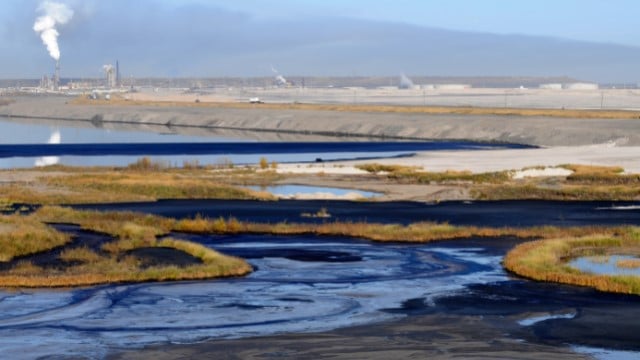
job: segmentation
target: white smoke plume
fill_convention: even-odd
[[[58,61],[60,57],[60,52],[58,44],[58,39],[59,33],[56,28],[57,25],[62,25],[68,22],[73,16],[74,12],[66,5],[61,3],[50,1],[43,1],[36,10],[44,15],[38,17],[34,23],[33,30],[39,34],[49,53],[52,58]]]
[[[400,77],[400,83],[399,87],[402,89],[410,89],[414,87],[414,84],[412,80],[403,73],[402,73]]]

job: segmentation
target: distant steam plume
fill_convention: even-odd
[[[409,89],[414,87],[414,82],[403,73],[400,77],[400,82],[399,87],[402,89]]]
[[[66,5],[61,3],[50,1],[43,1],[36,10],[44,15],[38,17],[34,23],[33,30],[39,34],[49,53],[52,58],[58,61],[60,57],[60,52],[58,44],[58,39],[59,33],[56,28],[57,25],[62,25],[68,22],[73,16],[74,12]]]
[[[276,75],[275,80],[277,85],[280,86],[286,86],[290,84],[288,80],[278,72],[279,71],[272,66],[274,65],[271,65],[271,71]]]

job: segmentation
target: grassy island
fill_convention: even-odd
[[[169,231],[173,222],[168,219],[131,213],[104,213],[79,211],[58,207],[43,207],[34,214],[25,216],[13,215],[0,217],[3,230],[0,236],[0,242],[4,245],[0,251],[0,268],[0,287],[63,287],[128,282],[203,279],[244,275],[251,272],[251,266],[241,259],[224,255],[199,244],[160,236]],[[73,241],[70,236],[52,229],[47,223],[79,224],[80,228],[92,234],[92,241]]]
[[[588,236],[547,239],[523,243],[517,246],[507,254],[504,260],[504,267],[518,275],[535,280],[555,282],[575,285],[592,287],[602,291],[624,293],[640,295],[640,277],[631,275],[600,275],[583,272],[568,265],[571,259],[587,256],[606,256],[618,254],[633,255],[640,255],[640,228],[633,227],[603,230],[601,233]],[[632,260],[618,265],[624,267],[635,266],[635,262]]]

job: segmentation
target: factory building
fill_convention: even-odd
[[[53,81],[46,75],[45,75],[41,78],[39,86],[42,89],[52,89],[53,87]]]
[[[538,88],[543,89],[559,90],[563,89],[570,90],[595,90],[599,89],[599,85],[594,83],[567,83],[563,84],[559,83],[549,83],[545,84],[541,84]]]
[[[598,90],[599,88],[598,84],[592,83],[570,83],[564,85],[564,88],[568,90]]]
[[[435,87],[436,90],[459,90],[470,89],[472,86],[469,84],[436,84]]]
[[[60,86],[60,66],[59,61],[56,61],[55,69],[53,74],[49,78],[46,74],[41,78],[39,86],[42,89],[58,91]]]
[[[540,84],[539,88],[541,89],[560,90],[563,88],[562,84],[560,83],[548,83],[544,84]]]
[[[109,64],[103,66],[103,69],[105,73],[105,87],[110,88],[116,88],[117,86],[117,73],[116,69],[113,65]]]

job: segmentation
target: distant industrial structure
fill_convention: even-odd
[[[539,87],[540,89],[557,90],[561,90],[562,88],[562,84],[560,83],[547,83],[545,84],[540,84]]]
[[[83,93],[88,91],[109,92],[117,91],[118,92],[127,91],[122,88],[123,83],[120,70],[119,61],[115,61],[115,66],[108,64],[102,66],[103,78],[97,78],[65,79],[64,83],[60,76],[60,61],[56,61],[54,70],[52,75],[44,75],[33,85],[32,91],[37,93],[46,92]],[[133,88],[133,81],[130,87]]]
[[[563,88],[570,90],[595,90],[599,89],[599,85],[594,83],[570,83],[564,85]]]
[[[105,87],[110,88],[115,88],[117,85],[117,80],[116,71],[113,65],[109,64],[105,65],[103,65],[103,69],[105,74]]]
[[[49,90],[58,91],[60,86],[60,64],[58,59],[55,65],[54,73],[50,78],[46,75],[43,76],[40,81],[40,88]]]
[[[111,89],[118,88],[122,85],[119,65],[119,61],[117,59],[115,67],[111,64],[103,65],[103,70],[105,74],[105,87]]]
[[[540,84],[539,88],[541,89],[560,90],[564,89],[569,90],[598,90],[600,85],[593,83],[576,82],[574,83],[550,83]]]
[[[53,85],[53,89],[54,91],[58,91],[59,90],[60,80],[60,63],[58,59],[56,62],[54,76]]]

